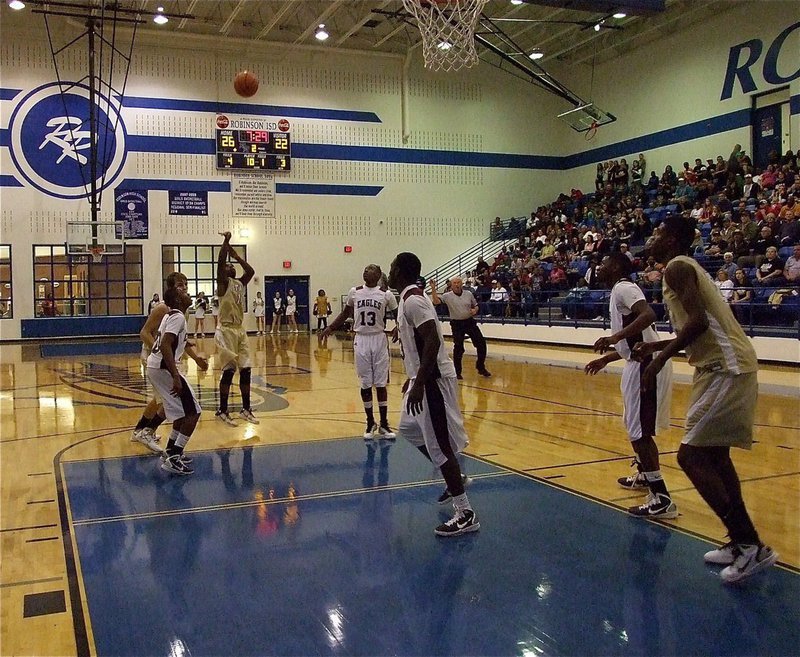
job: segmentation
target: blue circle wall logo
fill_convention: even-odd
[[[87,198],[90,186],[92,147],[89,125],[89,88],[84,85],[51,83],[35,89],[23,98],[11,115],[9,125],[10,141],[10,154],[17,169],[29,184],[48,195],[65,199]],[[126,156],[126,133],[118,105],[103,95],[96,95],[97,113],[97,171],[96,182],[98,189],[110,186],[122,171]]]

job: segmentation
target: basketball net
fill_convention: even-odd
[[[97,263],[102,261],[102,256],[104,255],[105,251],[104,247],[100,245],[94,245],[89,247],[89,251],[91,255],[93,262]]]
[[[589,141],[593,140],[597,133],[598,127],[597,121],[593,121],[590,126],[589,130],[585,134],[585,140]]]
[[[479,16],[487,0],[403,0],[404,7],[415,18],[422,37],[424,64],[426,68],[436,71],[455,71],[475,65],[479,61],[474,38]]]

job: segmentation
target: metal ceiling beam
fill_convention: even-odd
[[[602,50],[598,50],[597,53],[604,52],[610,49],[615,49],[633,41],[640,37],[660,29],[667,25],[675,22],[702,10],[707,10],[712,7],[721,4],[719,0],[710,3],[700,3],[693,0],[690,2],[674,2],[673,7],[678,13],[648,25],[645,29],[633,32],[620,39],[615,39],[611,41]],[[571,60],[571,63],[576,65],[588,61],[594,57],[596,53],[592,52],[576,60]]]
[[[294,41],[295,45],[304,41],[315,32],[319,24],[324,23],[327,18],[333,14],[346,0],[337,0],[332,3],[314,20],[313,24],[309,25],[298,38]]]
[[[276,12],[271,21],[264,26],[260,32],[256,35],[254,40],[263,40],[275,26],[278,25],[285,15],[292,7],[297,0],[286,0],[282,7]]]
[[[576,44],[572,43],[565,47],[555,53],[547,54],[541,61],[544,63],[568,52],[576,50],[585,45],[606,34],[602,30],[597,32],[590,30],[591,34],[589,37]],[[617,24],[623,27],[639,19],[638,17],[632,16],[621,21],[621,22]]]
[[[241,11],[247,3],[247,0],[239,0],[239,1],[221,27],[219,31],[222,35],[226,35],[236,17]]]
[[[367,14],[366,14],[358,21],[341,37],[334,44],[338,46],[340,45],[360,30],[375,14],[371,9]],[[382,9],[388,5],[392,0],[383,0],[375,9]]]
[[[187,9],[186,13],[192,14],[197,5],[200,0],[191,0]],[[182,18],[178,26],[179,30],[184,28],[188,22],[188,18]]]

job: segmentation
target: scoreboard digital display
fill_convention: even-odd
[[[216,159],[217,169],[291,171],[291,137],[288,132],[257,129],[216,128]]]

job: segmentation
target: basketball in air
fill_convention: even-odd
[[[258,91],[259,83],[258,79],[252,72],[245,70],[236,74],[234,78],[234,89],[239,96],[246,97],[251,97]]]

